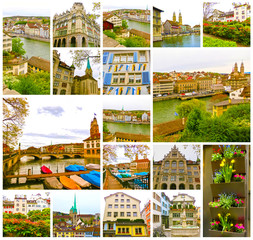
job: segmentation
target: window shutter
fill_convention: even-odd
[[[148,72],[142,72],[142,84],[146,84],[144,85],[150,84],[150,73]]]
[[[134,61],[135,63],[138,62],[138,53],[136,52],[134,52]]]
[[[109,52],[104,52],[103,55],[103,64],[106,64],[107,63],[108,55],[109,57]]]
[[[109,58],[109,62],[107,62],[111,64],[113,62],[113,58],[114,54],[112,53],[111,53]]]
[[[112,73],[106,73],[104,79],[104,85],[111,85]]]

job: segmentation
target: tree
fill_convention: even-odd
[[[103,122],[103,133],[110,133],[110,132],[107,126],[106,122]]]
[[[73,59],[73,63],[76,68],[81,69],[84,64],[88,62],[87,61],[88,57],[90,61],[94,64],[100,64],[100,51],[98,50],[70,50],[71,58]]]
[[[12,41],[12,50],[15,54],[16,52],[16,55],[21,56],[23,56],[26,52],[23,47],[24,43],[22,42],[20,38],[13,38]]]
[[[211,16],[214,10],[213,11],[213,7],[216,3],[217,5],[217,2],[204,2],[203,5],[203,19],[206,20]]]
[[[122,27],[125,29],[129,28],[128,27],[127,21],[125,19],[123,20],[122,21]]]
[[[206,103],[203,101],[202,101],[195,99],[191,99],[193,100],[186,101],[182,103],[176,107],[176,111],[178,115],[179,118],[188,117],[188,116],[194,108],[197,108],[201,110],[206,111]]]
[[[108,165],[116,160],[117,156],[116,149],[117,151],[117,146],[113,145],[104,145],[103,150],[103,161],[104,165]]]
[[[22,129],[25,122],[25,117],[29,116],[28,115],[28,110],[29,106],[26,98],[3,98],[3,142],[10,146],[11,147],[15,147],[17,144],[19,138],[21,137],[22,133]]]
[[[149,146],[145,145],[124,145],[124,149],[125,151],[124,155],[129,158],[129,159],[133,161],[134,159],[135,161],[135,156],[138,155],[142,156],[143,157],[147,157],[147,154],[148,156],[150,150]]]
[[[99,12],[100,14],[101,4],[100,2],[93,2],[93,10],[92,8],[93,13],[88,15],[90,16],[89,17],[94,20],[98,19],[100,16]]]

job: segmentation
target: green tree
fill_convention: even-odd
[[[123,20],[122,21],[122,27],[125,29],[129,28],[128,27],[127,21],[125,19]]]
[[[193,99],[191,100],[182,102],[181,104],[176,107],[176,111],[179,116],[178,117],[180,118],[187,117],[194,108],[197,108],[201,110],[206,111],[206,103],[204,101],[196,100],[198,99]]]
[[[93,2],[93,10],[92,8],[93,13],[91,14],[89,14],[89,16],[90,18],[95,20],[99,18],[100,16],[99,12],[100,14],[101,4],[100,2]]]
[[[110,30],[106,30],[102,32],[107,36],[111,38],[116,39],[116,33],[110,31]]]
[[[25,122],[25,118],[28,116],[28,112],[29,106],[26,98],[3,98],[3,142],[5,143],[11,147],[15,147],[17,144],[18,140],[22,135],[22,129]]]
[[[12,41],[12,50],[15,54],[16,52],[16,55],[21,56],[23,56],[26,52],[23,47],[24,43],[22,42],[20,38],[13,38]]]
[[[110,133],[110,132],[107,126],[106,122],[103,122],[103,132],[106,133]]]

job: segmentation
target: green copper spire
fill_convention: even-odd
[[[76,202],[76,193],[74,196],[74,200],[73,213],[77,213]]]
[[[89,58],[88,56],[87,63],[87,69],[91,69]]]

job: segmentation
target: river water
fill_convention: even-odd
[[[30,39],[24,38],[20,38],[23,43],[24,43],[23,48],[24,48],[26,52],[25,56],[26,56],[29,58],[33,56],[37,56],[48,60],[50,61],[50,43],[48,42],[44,42]]]
[[[131,20],[126,20],[128,25],[128,28],[131,29],[135,29],[145,32],[150,33],[150,25],[149,23],[145,23]]]
[[[176,107],[182,103],[183,102],[188,100],[183,100],[183,101],[179,99],[172,99],[170,100],[161,101],[157,102],[153,102],[153,124],[157,124],[169,121],[175,120],[176,118],[175,111],[176,113]],[[208,111],[212,112],[212,108],[210,106],[210,101],[211,97],[207,97],[205,98],[199,98],[198,100],[206,102],[207,110]]]
[[[167,37],[165,38],[161,41],[157,42],[153,42],[153,46],[156,47],[200,47],[200,35],[198,35],[192,34],[194,35],[181,36]]]
[[[125,123],[116,123],[106,122],[106,124],[108,128],[111,133],[120,132],[128,133],[139,134],[150,135],[150,125],[133,124]]]
[[[41,174],[40,168],[43,165],[47,166],[53,173],[58,173],[65,172],[65,167],[75,164],[81,165],[85,165],[89,163],[96,163],[97,159],[85,159],[81,158],[69,159],[51,159],[35,160],[31,158],[24,158],[26,157],[22,158],[20,162],[16,164],[13,168],[8,174],[28,174],[28,169],[32,169],[32,174]],[[4,189],[44,189],[44,187],[42,183],[38,182],[38,183],[34,182],[30,182],[20,185],[9,185],[5,186],[4,184]],[[11,182],[14,183],[16,182]]]

